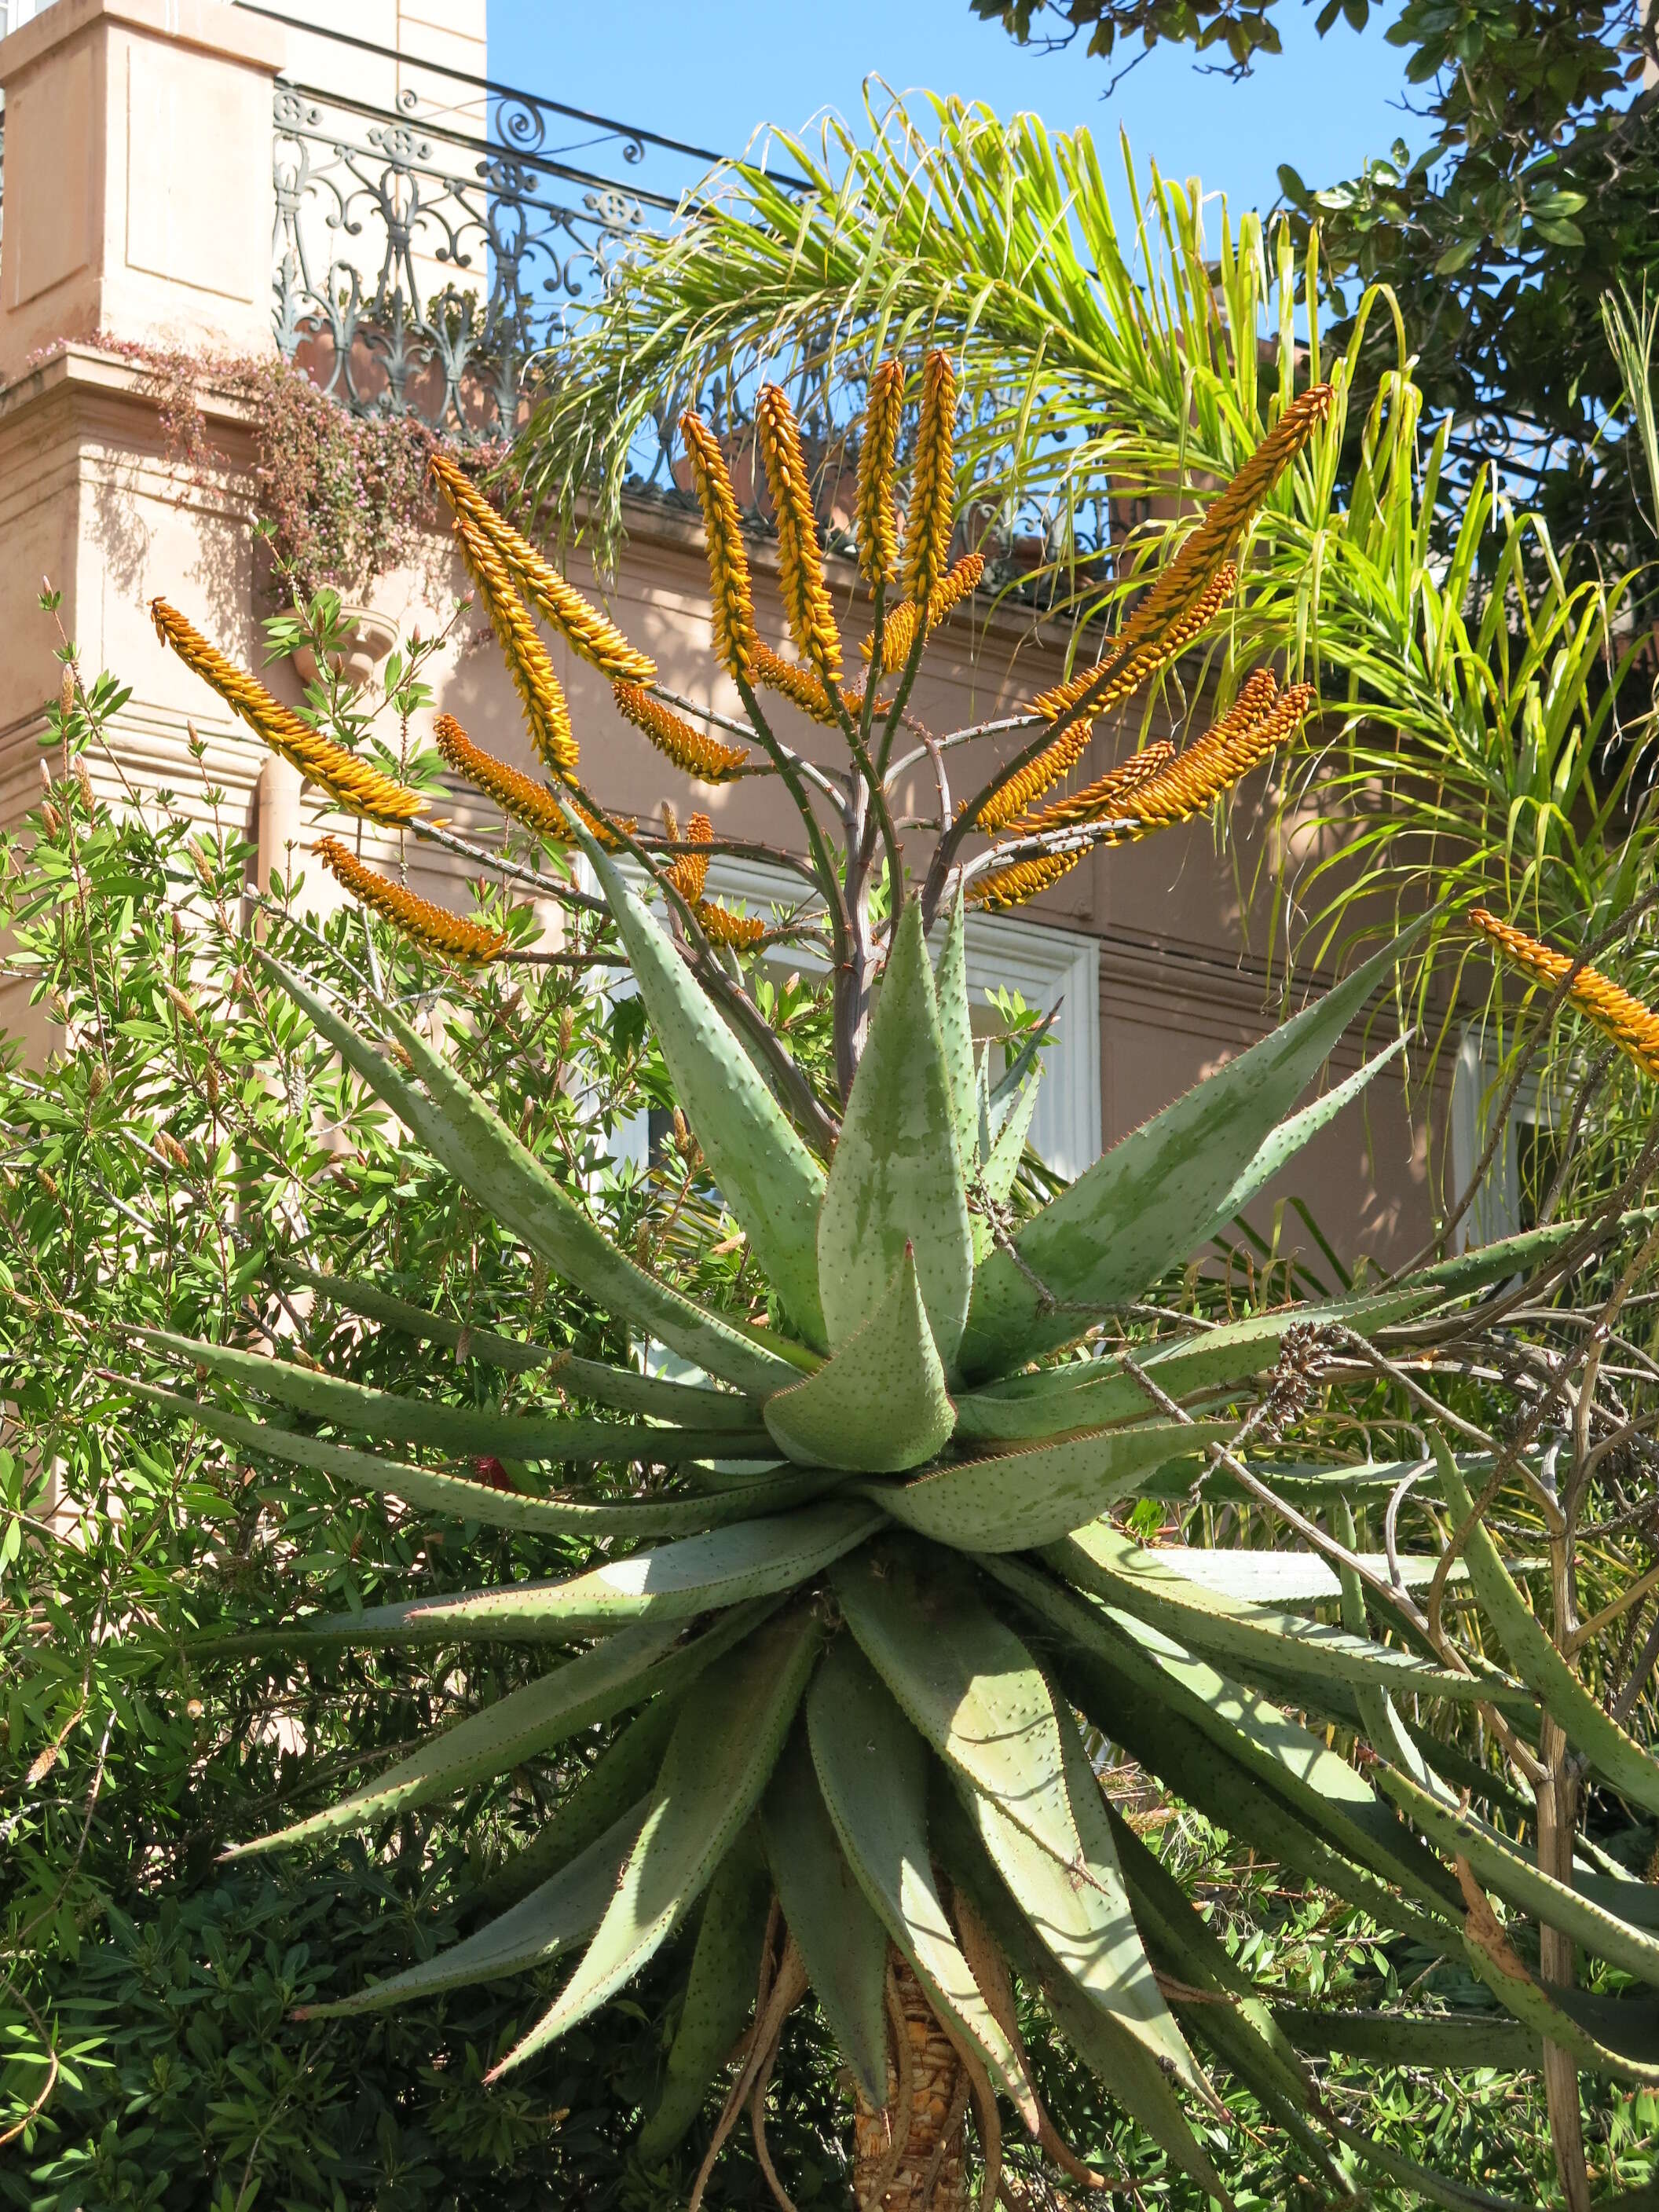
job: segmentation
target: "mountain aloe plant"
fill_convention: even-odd
[[[1456,1565],[1360,1553],[1345,1513],[1399,1472],[1351,1466],[1280,1475],[1255,1455],[1336,1358],[1364,1358],[1437,1307],[1569,1241],[1562,1229],[1375,1291],[1205,1326],[1122,1327],[1392,1056],[1304,1103],[1336,1043],[1390,977],[1397,943],[1163,1110],[1044,1203],[1024,1165],[1041,1066],[1026,1054],[999,1081],[973,1040],[965,955],[966,908],[1027,898],[1091,850],[1196,814],[1286,738],[1309,702],[1261,672],[1183,754],[1162,741],[1041,810],[1042,794],[1082,766],[1093,718],[1152,678],[1220,611],[1251,514],[1324,420],[1328,392],[1298,398],[1092,666],[1006,725],[1023,741],[959,811],[930,736],[941,802],[917,890],[893,805],[907,700],[928,631],[974,586],[972,563],[951,566],[952,376],[938,356],[923,373],[902,547],[893,505],[905,379],[877,372],[859,465],[859,563],[873,605],[866,676],[843,689],[840,641],[794,419],[776,390],[757,409],[795,662],[757,638],[744,538],[720,442],[696,416],[684,428],[708,532],[716,649],[746,708],[746,726],[664,694],[653,667],[446,460],[434,465],[550,782],[490,760],[451,723],[445,756],[538,839],[580,853],[586,886],[459,841],[397,784],[308,729],[158,602],[162,634],[336,799],[609,916],[705,1169],[745,1247],[750,1306],[701,1303],[624,1251],[452,1066],[423,1009],[384,994],[370,1033],[349,1023],[321,983],[258,951],[262,969],[437,1163],[648,1355],[618,1365],[468,1332],[470,1356],[516,1375],[540,1403],[480,1413],[376,1390],[301,1362],[160,1334],[149,1341],[217,1391],[132,1390],[242,1453],[319,1470],[427,1514],[593,1544],[584,1571],[293,1622],[283,1644],[543,1644],[552,1663],[325,1809],[238,1849],[289,1847],[368,1826],[602,1731],[602,1749],[494,1889],[497,1911],[457,1946],[326,2008],[348,2016],[574,1958],[561,1992],[495,2070],[530,2063],[678,1942],[685,1994],[641,2148],[660,2156],[717,2095],[720,2115],[694,2191],[745,2109],[767,2179],[766,2097],[789,2014],[811,1993],[854,2091],[854,2201],[909,2212],[996,2196],[1006,2116],[1084,2185],[1114,2186],[1060,2139],[1039,2098],[1015,1996],[1022,1989],[1176,2168],[1225,2205],[1208,2061],[1246,2084],[1316,2187],[1349,2198],[1352,2158],[1448,2206],[1494,2200],[1401,2161],[1328,2106],[1305,2054],[1358,2046],[1383,2062],[1454,2064],[1475,2051],[1413,2014],[1291,2020],[1262,2000],[1200,1911],[1100,1786],[1091,1744],[1122,1746],[1171,1794],[1385,1929],[1470,1964],[1504,2010],[1482,2021],[1479,2051],[1526,2065],[1544,2045],[1624,2081],[1655,2082],[1650,2006],[1546,1981],[1517,1914],[1659,1987],[1659,1922],[1650,1890],[1569,1850],[1544,1867],[1448,1782],[1425,1711],[1470,1714],[1522,1747],[1553,1729],[1632,1804],[1659,1811],[1659,1764],[1595,1702],[1532,1618],[1470,1496],[1488,1474],[1439,1450],[1427,1478],[1458,1530]],[[532,608],[614,679],[622,711],[690,776],[775,774],[802,811],[802,864],[833,964],[834,1074],[815,1079],[761,1018],[753,973],[774,933],[705,896],[713,837],[619,822],[578,780],[578,740]],[[1284,1520],[1300,1547],[1267,1557],[1136,1541],[1116,1510],[1219,1480]],[[353,860],[344,880],[390,921],[460,961],[499,957],[511,933],[459,925]],[[1453,1642],[1439,1602],[1454,1571],[1490,1619],[1511,1671]],[[757,689],[803,706],[845,749],[829,768],[776,735]],[[433,1317],[331,1275],[312,1285],[374,1325],[422,1330]]]

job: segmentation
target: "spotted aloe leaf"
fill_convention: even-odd
[[[261,949],[255,953],[264,971],[289,994],[356,1074],[386,1103],[471,1194],[514,1229],[530,1249],[601,1304],[651,1334],[708,1373],[761,1397],[788,1376],[786,1363],[644,1272],[616,1249],[532,1155],[416,1030],[396,1024],[398,1039],[428,1088],[423,1091],[351,1029],[310,986]]]
[[[501,1907],[517,1902],[579,1856],[630,1808],[641,1805],[658,1773],[678,1716],[683,1685],[662,1692],[623,1726],[544,1820],[533,1837],[486,1879],[483,1893],[491,1904]],[[750,1618],[758,1622],[772,1607],[764,1602],[754,1607]]]
[[[811,1673],[821,1631],[811,1611],[799,1608],[775,1620],[708,1670],[696,1698],[683,1707],[637,1837],[592,1942],[559,1998],[486,2078],[494,2079],[553,2042],[630,1979],[684,1919],[759,1801]]]
[[[951,1437],[956,1416],[922,1301],[915,1256],[905,1246],[885,1297],[816,1373],[769,1398],[763,1411],[767,1429],[785,1453],[805,1466],[878,1473],[918,1466],[933,1457]]]
[[[953,1365],[966,1315],[973,1275],[972,1235],[953,1116],[951,1083],[918,903],[911,901],[899,915],[866,1050],[852,1089],[825,1189],[817,1235],[818,1270],[829,1339],[837,1347],[862,1328],[885,1298],[908,1247],[911,1251],[931,1333],[947,1371]]]
[[[1405,1048],[1409,1035],[1403,1035],[1307,1107],[1287,1117],[1263,1140],[1251,1161],[1224,1199],[1206,1233],[1198,1243],[1221,1233],[1273,1178],[1370,1085],[1372,1079]]]
[[[1262,1145],[1313,1077],[1345,1029],[1401,957],[1415,931],[1408,931],[1321,1000],[1223,1067],[1123,1140],[1016,1234],[1014,1252],[994,1252],[976,1277],[960,1360],[965,1375],[981,1379],[1008,1371],[1042,1350],[1079,1335],[1086,1312],[1120,1305],[1137,1297],[1169,1267],[1184,1262]]]
[[[796,1326],[817,1347],[824,1346],[825,1316],[820,1301],[816,1243],[825,1172],[793,1129],[757,1067],[666,936],[603,849],[588,839],[588,854],[625,946],[635,982],[684,1110],[724,1198]]]
[[[934,973],[934,985],[951,1104],[951,1121],[964,1176],[969,1176],[978,1159],[978,1118],[975,1068],[967,976],[964,904],[959,890],[950,915]]]

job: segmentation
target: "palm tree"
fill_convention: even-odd
[[[1092,846],[1133,840],[1206,809],[1288,737],[1308,698],[1262,668],[1182,754],[1161,744],[1057,800],[1089,719],[1221,620],[1249,519],[1291,472],[1322,470],[1336,392],[1297,393],[1091,666],[1017,716],[1005,763],[959,810],[942,799],[917,881],[891,805],[907,697],[931,630],[979,570],[947,563],[955,502],[953,371],[938,354],[924,365],[902,545],[895,489],[903,370],[877,371],[861,433],[858,551],[872,605],[866,675],[848,687],[793,414],[776,386],[757,398],[795,660],[757,635],[744,539],[720,441],[695,416],[683,425],[706,519],[714,644],[746,715],[693,723],[642,655],[441,457],[434,465],[550,780],[538,783],[442,728],[449,760],[544,844],[580,850],[598,892],[461,841],[477,860],[614,923],[690,1129],[762,1280],[758,1308],[700,1303],[624,1254],[457,1073],[415,1006],[383,990],[368,1036],[310,979],[259,951],[262,970],[443,1167],[598,1306],[695,1370],[682,1379],[471,1334],[471,1354],[551,1386],[541,1407],[479,1413],[370,1389],[307,1364],[156,1334],[150,1347],[221,1387],[210,1397],[134,1378],[133,1396],[265,1461],[315,1468],[429,1513],[595,1545],[584,1571],[295,1622],[264,1640],[295,1654],[325,1644],[526,1642],[566,1656],[327,1808],[243,1848],[289,1847],[381,1820],[620,1723],[507,1876],[507,1908],[453,1948],[324,2010],[349,2016],[580,1954],[558,1996],[495,2070],[526,2063],[625,1986],[696,1917],[678,2031],[641,2142],[659,2154],[685,2135],[712,2087],[723,2104],[691,2200],[745,2109],[767,2178],[766,2093],[789,2014],[812,1992],[856,2085],[854,2201],[909,2212],[966,2203],[971,2113],[985,2207],[998,2189],[1004,2106],[1068,2175],[1104,2187],[1048,2121],[1022,2042],[1015,1989],[1040,1996],[1074,2051],[1176,2166],[1224,2204],[1202,2048],[1249,2087],[1318,2186],[1352,2197],[1339,2148],[1449,2206],[1493,2201],[1402,2160],[1331,2112],[1290,2038],[1187,1895],[1101,1790],[1085,1723],[1231,1832],[1391,1929],[1469,1961],[1518,2026],[1480,2034],[1512,2060],[1541,2036],[1570,2087],[1580,2066],[1646,2081],[1644,2008],[1571,1987],[1572,1944],[1653,1980],[1659,1944],[1609,1874],[1574,1877],[1571,1816],[1531,1857],[1443,1780],[1410,1700],[1481,1717],[1558,1811],[1581,1753],[1632,1802],[1659,1810],[1659,1764],[1601,1710],[1534,1621],[1480,1516],[1522,1450],[1460,1462],[1436,1437],[1428,1472],[1456,1534],[1443,1559],[1365,1554],[1296,1502],[1298,1484],[1346,1509],[1396,1477],[1352,1464],[1282,1476],[1261,1449],[1333,1376],[1390,1368],[1387,1346],[1523,1264],[1577,1268],[1596,1237],[1568,1225],[1363,1296],[1273,1308],[1217,1326],[1128,1327],[1152,1286],[1205,1243],[1392,1055],[1298,1108],[1335,1042],[1404,953],[1396,941],[1053,1194],[1038,1191],[1024,1153],[1040,1072],[1028,1054],[996,1085],[973,1048],[963,952],[966,906],[1018,904]],[[532,607],[614,681],[620,704],[688,775],[775,775],[800,808],[805,880],[835,961],[835,1054],[817,1080],[760,1017],[751,962],[771,933],[705,895],[713,834],[646,835],[599,808]],[[286,711],[159,600],[161,634],[264,738],[360,814],[455,845],[419,798]],[[1260,1555],[1142,1546],[1108,1517],[1115,1504],[1176,1498],[1218,1476],[1300,1540],[1262,1594]],[[512,932],[443,913],[336,846],[326,857],[368,908],[460,963],[500,957]],[[1457,1554],[1513,1665],[1504,1671],[1449,1633],[1440,1604]],[[1367,2020],[1371,2052],[1456,2063],[1474,2047],[1410,2013]],[[763,689],[802,703],[841,739],[844,765],[809,762],[772,730]],[[348,1312],[419,1330],[429,1316],[332,1275],[316,1285]],[[1566,1946],[1567,1974],[1535,1973],[1498,1907],[1534,1915]],[[565,1489],[488,1485],[454,1464],[487,1452],[507,1467],[582,1469]],[[1364,1767],[1334,1750],[1319,1719],[1365,1738]],[[1298,1609],[1328,1589],[1340,1594],[1340,1628]]]

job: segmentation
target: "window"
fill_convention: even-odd
[[[1529,1073],[1521,1085],[1503,1135],[1470,1206],[1454,1232],[1454,1246],[1459,1251],[1501,1240],[1536,1224],[1537,1212],[1558,1165],[1558,1146],[1550,1103],[1541,1099],[1535,1077]],[[1506,1083],[1498,1073],[1498,1058],[1482,1028],[1469,1026],[1463,1032],[1453,1073],[1450,1118],[1453,1203],[1467,1189],[1492,1133],[1492,1120],[1502,1105]]]

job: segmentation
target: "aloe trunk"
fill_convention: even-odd
[[[877,2109],[860,2090],[855,2112],[853,2202],[858,2212],[961,2212],[968,2200],[965,2124],[969,2099],[967,2069],[907,1963],[895,1949],[890,1953],[890,2024],[896,2042],[889,2055],[886,2106]]]

